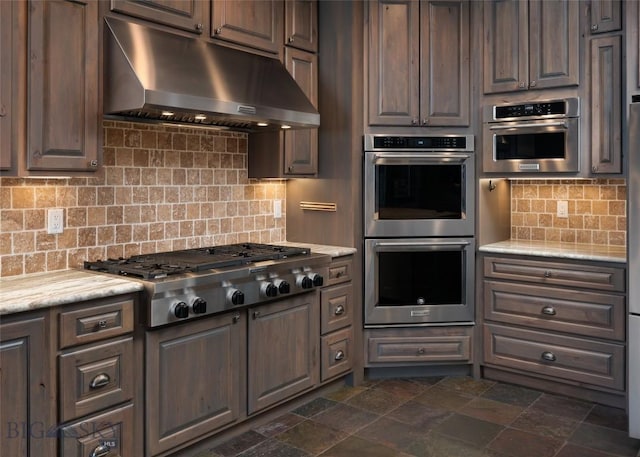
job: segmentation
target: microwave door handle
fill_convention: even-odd
[[[489,126],[489,130],[512,130],[518,128],[527,128],[550,127],[559,127],[568,128],[568,124],[564,121],[559,122],[551,122],[529,123],[512,123],[508,126],[503,126],[495,125]]]
[[[418,241],[414,242],[379,241],[374,243],[374,247],[379,251],[396,250],[399,248],[406,250],[423,250],[426,248],[430,248],[430,250],[439,250],[439,249],[456,247],[460,249],[465,249],[470,243],[466,241],[459,241],[455,242],[449,241],[432,241],[422,242]]]

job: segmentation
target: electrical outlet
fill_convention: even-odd
[[[560,218],[568,218],[568,201],[560,200],[558,201],[557,202],[557,217]]]
[[[53,208],[48,210],[47,217],[48,221],[47,228],[47,234],[59,234],[63,233],[64,223],[64,209],[60,208]]]
[[[281,218],[282,216],[282,201],[280,200],[274,200],[273,205],[273,212],[274,218]]]

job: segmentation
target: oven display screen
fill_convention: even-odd
[[[378,305],[389,306],[401,306],[422,304],[429,305],[447,305],[464,303],[464,277],[465,273],[464,256],[463,251],[412,251],[378,252]]]
[[[376,170],[376,201],[379,220],[389,220],[448,219],[463,219],[463,203],[464,167],[460,165],[377,165]]]

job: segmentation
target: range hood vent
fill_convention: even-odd
[[[283,128],[318,128],[320,119],[319,114],[281,62],[276,59],[260,56],[197,39],[174,34],[114,18],[105,18],[104,111],[106,118],[121,118],[139,121],[174,123],[252,131],[279,130]]]

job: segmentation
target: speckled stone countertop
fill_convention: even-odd
[[[310,249],[312,253],[328,254],[335,258],[340,256],[351,255],[357,252],[357,248],[339,246],[327,245],[305,243],[289,241],[284,242],[276,243],[277,244],[288,246],[294,246],[308,248]]]
[[[0,315],[4,315],[14,313],[61,305],[93,299],[140,291],[143,287],[141,283],[132,280],[80,270],[70,270],[40,273],[4,278],[0,278]]]
[[[479,251],[493,253],[526,255],[558,258],[626,263],[626,248],[623,246],[614,246],[540,241],[510,240],[507,240],[479,246]]]

